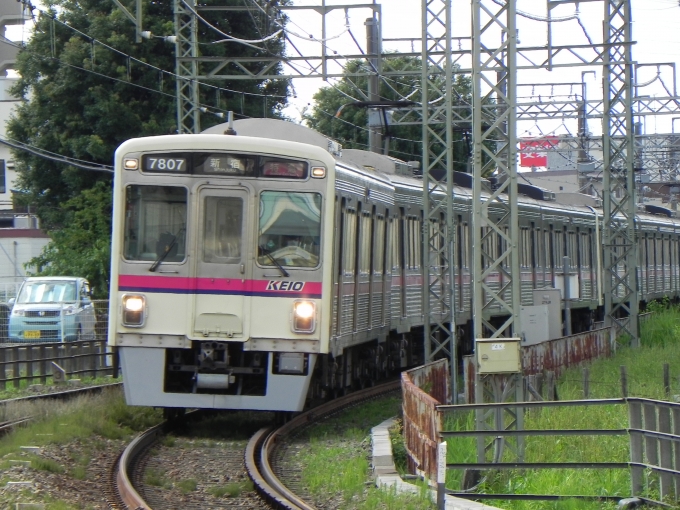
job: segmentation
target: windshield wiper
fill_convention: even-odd
[[[260,245],[259,247],[262,251],[272,262],[280,271],[284,277],[289,277],[290,275],[289,274],[280,263],[271,253],[271,252],[264,247],[265,246]]]
[[[178,235],[184,230],[184,227],[181,227],[176,234],[172,235],[172,239],[165,247],[163,251],[159,254],[157,258],[154,262],[149,269],[150,272],[154,272],[161,263],[167,256],[177,242]]]

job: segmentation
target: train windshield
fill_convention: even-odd
[[[186,188],[169,186],[151,186],[129,185],[126,189],[126,204],[124,238],[124,259],[132,261],[140,261],[179,262],[184,260],[186,251],[187,192]]]
[[[321,216],[321,195],[317,193],[283,192],[277,191],[266,191],[261,193],[260,198],[258,250],[258,264],[265,266],[312,267],[318,266],[320,250]]]

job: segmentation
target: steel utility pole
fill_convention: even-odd
[[[604,226],[603,233],[605,277],[604,293],[605,297],[605,326],[616,326],[619,331],[629,335],[632,346],[639,346],[638,325],[639,304],[637,274],[637,241],[635,237],[635,216],[636,212],[635,195],[633,122],[632,98],[633,66],[631,50],[631,11],[630,0],[608,0],[605,4],[604,42],[608,48],[604,55],[603,89],[604,93],[603,142],[604,170]]]
[[[454,217],[453,212],[454,190],[453,167],[453,123],[452,104],[453,74],[451,25],[452,21],[451,0],[422,0],[422,30],[424,43],[422,48],[421,104],[423,147],[422,159],[424,218],[422,227],[424,248],[422,265],[423,287],[423,303],[425,322],[425,353],[426,363],[443,357],[448,359],[452,385],[452,397],[455,404],[458,396],[457,381],[458,377],[455,309]],[[442,91],[442,76],[444,80],[444,86]]]

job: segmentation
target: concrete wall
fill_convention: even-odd
[[[5,286],[14,284],[22,281],[26,275],[24,264],[34,257],[40,254],[42,249],[50,240],[46,234],[37,229],[0,229],[0,286]]]

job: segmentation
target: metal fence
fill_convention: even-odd
[[[109,300],[93,300],[92,304],[94,308],[96,320],[95,323],[95,332],[93,338],[87,338],[87,340],[106,340],[108,331],[108,312]],[[9,326],[11,310],[11,306],[0,300],[0,345],[9,343]],[[55,338],[50,338],[48,342],[54,342]]]
[[[9,326],[11,307],[6,303],[0,302],[0,391],[12,387],[18,388],[28,384],[46,384],[49,378],[61,375],[53,363],[63,370],[67,378],[96,377],[108,375],[115,377],[119,375],[118,353],[107,345],[108,321],[108,300],[96,300],[92,302],[96,317],[93,337],[80,341],[32,341],[28,343],[9,343]]]
[[[10,299],[16,297],[19,289],[23,281],[17,282],[10,282],[0,283],[0,303],[6,303]]]
[[[12,386],[16,388],[37,383],[48,384],[48,378],[57,379],[64,375],[68,378],[100,377],[110,375],[116,378],[119,374],[119,367],[117,353],[109,347],[105,339],[103,340],[32,344],[10,344],[0,345],[0,391]],[[60,372],[59,368],[63,369],[64,373]]]
[[[640,398],[565,401],[521,402],[436,406],[437,422],[444,424],[451,421],[445,417],[463,413],[509,411],[516,414],[530,412],[550,411],[560,407],[600,407],[627,406],[628,427],[617,429],[591,428],[523,430],[479,430],[447,430],[445,426],[438,433],[439,441],[467,437],[493,439],[495,447],[511,438],[524,438],[541,436],[562,437],[579,437],[594,436],[601,440],[606,437],[627,436],[628,449],[628,460],[613,461],[601,458],[599,462],[587,460],[588,451],[578,451],[584,459],[568,461],[561,460],[533,462],[526,460],[521,452],[511,452],[508,459],[501,456],[495,462],[480,462],[448,463],[443,459],[447,469],[488,471],[517,470],[526,474],[527,470],[602,469],[623,469],[630,473],[630,495],[651,502],[658,502],[648,498],[653,495],[663,501],[680,502],[680,404]],[[471,499],[508,499],[508,494],[473,494],[469,492],[447,491],[448,494]],[[570,495],[575,499],[604,500],[621,500],[629,495],[604,497],[603,495]],[[513,499],[553,499],[553,494],[527,495],[513,494]],[[578,449],[570,450],[573,456]]]
[[[529,470],[552,469],[623,469],[630,473],[630,495],[645,500],[652,496],[676,503],[680,501],[680,403],[630,397],[595,400],[587,399],[576,401],[530,401],[452,405],[443,405],[441,388],[449,367],[435,363],[402,373],[403,410],[404,432],[410,472],[418,472],[431,480],[437,480],[441,468],[463,471],[460,491],[446,490],[447,494],[469,499],[510,499],[510,495],[473,493],[464,474],[518,470],[525,473]],[[513,427],[491,429],[486,426],[480,428],[476,412],[486,416],[515,416],[545,410],[552,414],[556,408],[576,408],[580,406],[608,408],[625,405],[628,418],[628,425],[618,429],[577,428],[564,430],[547,428],[524,430]],[[606,438],[620,435],[628,447],[628,459],[600,459],[596,463],[586,458],[569,462],[558,459],[552,461],[526,462],[523,444],[525,439],[539,436],[565,437],[569,436]],[[477,461],[446,463],[446,454],[441,455],[438,446],[442,441],[464,438],[485,442],[491,440],[489,449],[478,449]],[[556,499],[555,495],[513,494],[512,499]],[[627,496],[571,495],[580,499],[606,499],[619,500]],[[501,452],[493,456],[493,462],[485,462],[488,453]],[[588,453],[575,447],[574,452]],[[516,448],[507,447],[514,441]]]

